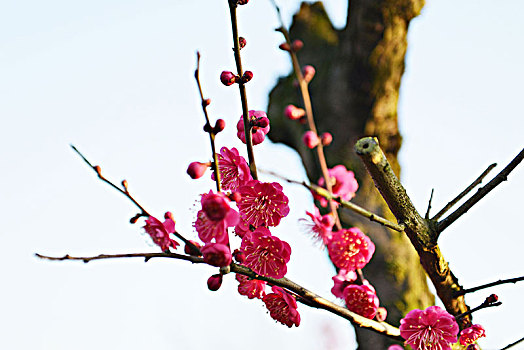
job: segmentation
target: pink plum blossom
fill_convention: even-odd
[[[375,246],[373,243],[359,228],[354,227],[349,229],[343,229],[333,233],[332,237],[327,246],[329,255],[334,265],[341,269],[350,270],[354,270],[362,268],[369,262],[375,250]]]
[[[464,345],[464,346],[475,342],[480,338],[485,336],[485,332],[484,328],[480,325],[479,324],[475,324],[471,326],[467,328],[466,328],[460,332],[460,344]]]
[[[239,214],[229,206],[229,199],[221,192],[214,194],[211,191],[207,194],[202,195],[201,204],[202,202],[202,209],[197,214],[197,219],[194,224],[194,225],[199,237],[203,242],[208,243],[214,239],[218,243],[227,244],[229,240],[227,233],[227,227],[235,226],[239,220]]]
[[[438,306],[431,306],[424,310],[415,309],[409,312],[400,322],[400,332],[402,337],[406,340],[405,343],[413,347],[413,349],[432,350],[451,350],[451,344],[457,343],[457,335],[459,331],[459,327],[453,316]]]
[[[265,290],[266,282],[261,280],[251,279],[244,275],[236,274],[236,279],[239,283],[238,290],[239,294],[246,296],[250,299],[256,298],[261,299],[266,295]]]
[[[238,150],[234,148],[229,149],[225,147],[222,147],[219,154],[217,154],[218,158],[218,166],[222,188],[225,190],[235,191],[240,186],[252,180],[252,177],[247,163],[244,157],[240,156]],[[212,179],[215,180],[214,174],[212,174]]]
[[[283,278],[287,272],[286,264],[290,261],[291,247],[287,242],[281,240],[277,237],[271,235],[270,230],[264,227],[258,227],[255,231],[247,233],[243,238],[240,249],[245,255],[244,265],[250,268],[256,273],[263,276],[277,278]]]
[[[203,176],[205,172],[210,165],[210,163],[194,162],[190,163],[187,170],[187,174],[193,179],[197,179]]]
[[[263,142],[265,138],[265,135],[270,131],[270,126],[268,123],[266,127],[252,126],[251,130],[252,132],[252,142],[254,146]],[[250,123],[255,123],[257,120],[265,118],[264,120],[268,118],[265,112],[261,111],[249,110],[249,119]],[[246,143],[245,129],[244,126],[243,116],[241,116],[239,121],[237,124],[237,137],[244,143]]]
[[[303,136],[302,139],[302,140],[306,147],[312,149],[319,145],[321,141],[320,140],[320,139],[316,133],[312,131],[306,131]]]
[[[274,285],[272,288],[273,293],[268,294],[262,299],[270,313],[270,316],[277,321],[291,328],[294,324],[297,328],[300,324],[300,316],[297,310],[297,304],[295,298],[283,289]]]
[[[332,294],[336,296],[337,298],[344,299],[344,289],[357,279],[357,275],[355,271],[351,270],[339,269],[338,274],[332,277],[334,284],[333,288],[331,290]]]
[[[289,215],[288,197],[284,195],[282,186],[276,182],[272,183],[265,183],[257,180],[253,180],[238,188],[241,198],[237,205],[239,209],[241,219],[247,224],[256,227],[263,226],[277,226],[280,222],[281,218]]]
[[[302,71],[304,78],[305,81],[309,83],[313,78],[316,72],[315,68],[314,67],[310,65],[307,65],[303,67]]]
[[[344,289],[343,293],[347,308],[352,311],[360,315],[370,319],[374,318],[377,312],[379,305],[379,301],[376,295],[374,290],[367,285],[357,285],[353,284],[348,286]]]
[[[149,216],[145,223],[144,229],[150,236],[155,244],[161,247],[162,251],[169,250],[169,247],[176,249],[179,244],[174,240],[170,238],[169,234],[175,232],[175,222],[169,216],[166,212],[166,219],[163,223],[154,217],[153,216]]]
[[[307,225],[308,230],[313,234],[314,238],[323,242],[326,246],[332,237],[332,229],[335,223],[335,220],[332,214],[321,215],[319,209],[315,206],[313,213],[306,211],[306,214],[310,217],[311,221],[309,223],[307,219],[301,219],[301,221]]]
[[[293,120],[297,120],[305,116],[305,110],[301,108],[299,108],[293,105],[289,105],[284,109],[284,113],[287,118]]]
[[[232,261],[232,255],[229,247],[226,245],[218,243],[208,243],[201,249],[203,256],[204,262],[217,267],[221,267],[230,265]]]
[[[337,165],[328,171],[329,175],[331,179],[331,183],[332,191],[333,195],[339,197],[343,200],[348,201],[354,197],[356,192],[358,188],[358,183],[355,178],[353,172],[346,169],[344,165]],[[321,205],[324,207],[327,206],[327,201],[324,197],[314,194],[315,199],[319,200]],[[323,177],[318,180],[318,185],[325,188],[325,181]]]

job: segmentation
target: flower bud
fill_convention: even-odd
[[[195,249],[195,248],[188,244],[187,243],[184,247],[184,252],[189,255],[196,256],[201,256],[200,252]],[[189,242],[199,249],[201,248],[200,242],[199,244],[198,242],[191,240],[189,240]]]
[[[327,146],[330,145],[333,139],[332,135],[328,132],[323,132],[321,136],[321,141],[323,146]]]
[[[142,215],[139,213],[137,214],[133,217],[130,219],[130,223],[133,224],[135,224]]]
[[[305,110],[301,108],[297,108],[297,107],[293,105],[289,105],[285,108],[284,113],[285,115],[288,119],[295,120],[302,118],[304,115],[305,117]]]
[[[295,52],[299,51],[304,45],[302,41],[298,39],[292,42],[292,50]]]
[[[172,213],[173,212],[168,211],[166,213],[165,211],[164,218],[165,220],[170,219],[174,221],[175,221],[174,217]]]
[[[263,116],[252,121],[251,124],[254,127],[266,128],[269,124],[269,120],[267,117]]]
[[[303,67],[302,71],[304,78],[304,80],[308,83],[312,80],[314,76],[316,71],[314,67],[310,65],[307,65]]]
[[[187,170],[187,174],[193,179],[197,179],[203,176],[206,170],[209,167],[210,163],[193,162],[188,166]]]
[[[235,249],[234,253],[233,251],[233,256],[237,263],[242,264],[245,260],[246,257],[244,252],[240,251],[239,249]]]
[[[213,132],[214,134],[218,134],[220,132],[224,130],[225,126],[225,121],[222,119],[218,119],[216,122],[214,129],[213,127]]]
[[[245,71],[241,79],[241,82],[245,84],[246,83],[250,81],[253,77],[253,73],[250,71]]]
[[[101,173],[101,167],[97,165],[92,168],[96,171],[96,173],[99,175],[97,176],[102,176]]]
[[[497,302],[499,299],[497,295],[496,294],[492,294],[486,298],[485,301],[486,303],[491,304]]]
[[[209,99],[204,99],[202,102],[202,106],[205,107],[209,106],[211,102],[211,99],[207,98]]]
[[[480,350],[480,349],[479,345],[475,344],[471,344],[467,346],[466,350]]]
[[[125,180],[122,180],[121,184],[125,191],[126,192],[128,192],[128,184],[127,180],[123,179]]]
[[[238,202],[241,200],[241,196],[239,192],[232,192],[228,197],[231,201]]]
[[[285,42],[281,44],[280,43],[279,48],[284,51],[289,51],[287,52],[291,51],[290,45],[286,42]]]
[[[206,123],[203,128],[204,132],[210,133],[213,132],[213,129],[209,123]]]
[[[222,83],[226,86],[229,86],[233,84],[237,81],[237,76],[235,76],[232,72],[228,71],[223,71],[220,76],[220,79]]]
[[[220,274],[216,274],[211,276],[210,276],[208,280],[207,281],[208,289],[212,291],[217,291],[221,286],[223,279],[222,275]]]
[[[250,1],[248,0],[237,0],[237,5],[244,5],[248,3]]]
[[[241,37],[239,37],[239,45],[240,49],[244,48],[246,46],[247,42],[245,38]]]
[[[302,140],[303,142],[306,146],[307,147],[311,149],[315,148],[320,142],[320,140],[315,132],[311,131],[308,131],[304,133]]]

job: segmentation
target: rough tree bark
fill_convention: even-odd
[[[402,139],[398,130],[397,107],[401,78],[404,71],[409,21],[419,14],[424,4],[424,0],[349,0],[347,26],[341,30],[334,29],[321,3],[302,4],[300,10],[294,17],[290,32],[292,38],[304,40],[306,46],[298,53],[301,64],[312,64],[318,71],[310,86],[316,120],[319,132],[328,131],[333,134],[334,142],[326,150],[328,165],[343,164],[355,172],[360,187],[354,202],[376,213],[395,221],[360,160],[353,151],[354,143],[363,136],[376,136],[396,174],[400,176],[400,167],[397,158]],[[420,265],[418,256],[405,235],[385,228],[342,209],[341,218],[346,226],[358,226],[371,237],[377,248],[374,257],[365,269],[365,277],[375,286],[382,305],[388,309],[388,322],[397,325],[401,317],[413,308],[424,308],[434,303],[434,298],[428,289],[425,275]],[[269,137],[275,142],[282,142],[295,149],[301,154],[310,180],[315,183],[321,174],[312,152],[303,146],[301,139],[304,130],[302,126],[284,119],[283,110],[287,104],[301,105],[299,95],[293,85],[293,76],[281,78],[271,93],[268,110],[272,120],[272,128]],[[362,329],[355,329],[360,349],[385,349],[393,342],[389,339]]]

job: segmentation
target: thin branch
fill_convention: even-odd
[[[434,188],[432,188],[429,201],[428,200],[428,205],[427,210],[425,215],[425,219],[428,221],[431,208],[434,192]]]
[[[250,171],[253,179],[258,179],[257,170],[254,156],[251,125],[249,118],[249,112],[245,86],[241,78],[238,83],[243,113],[243,118],[245,135]],[[237,7],[236,0],[228,0],[230,11],[232,29],[232,33],[234,46],[233,50],[237,69],[237,73],[240,78],[243,76],[242,64],[241,60],[239,39],[237,19],[236,11]]]
[[[313,132],[318,136],[316,125],[314,118],[312,104],[307,82],[303,76],[298,58],[291,41],[290,35],[284,24],[281,14],[280,9],[276,3],[272,1],[279,18],[281,26],[276,30],[282,33],[286,41],[290,48],[288,52],[291,58],[293,70],[297,79],[305,109],[307,122],[309,130]],[[320,142],[315,148],[318,160],[327,190],[332,194],[332,185],[324,152],[322,142]],[[335,201],[329,199],[330,210],[335,219],[335,223],[338,230],[342,228],[340,220],[337,211],[337,206]]]
[[[502,302],[496,302],[492,303],[483,303],[480,305],[474,308],[454,317],[458,320],[466,316],[470,315],[475,312],[479,310],[491,307],[494,307],[502,305]]]
[[[134,223],[141,217],[148,217],[152,216],[135,200],[133,196],[129,193],[127,185],[127,181],[123,180],[122,183],[124,189],[123,190],[117,186],[111,181],[106,178],[102,175],[101,167],[97,165],[93,166],[91,162],[73,145],[71,145],[72,149],[97,173],[99,179],[108,184],[126,197],[136,205],[141,211],[131,219],[131,222]],[[187,245],[189,246],[190,250],[196,252],[200,253],[200,249],[195,245],[180,234],[176,230],[173,234]]]
[[[399,329],[388,324],[388,323],[371,320],[350,311],[346,308],[342,307],[327,300],[286,278],[277,279],[261,276],[244,266],[233,263],[229,266],[231,272],[241,274],[251,278],[265,281],[273,285],[284,288],[301,297],[296,300],[301,301],[306,300],[303,304],[313,307],[325,310],[342,317],[352,322],[356,326],[368,329],[386,336],[393,339],[402,341],[400,334]],[[39,258],[56,261],[71,260],[77,260],[86,263],[94,260],[141,257],[147,261],[153,258],[170,258],[188,261],[195,263],[205,263],[203,258],[173,253],[133,253],[131,254],[116,254],[112,255],[104,254],[88,257],[75,257],[68,255],[61,257],[52,257],[39,254],[34,254]]]
[[[200,58],[200,54],[197,50],[197,63],[194,75],[198,88],[201,100],[201,104],[206,121],[206,124],[204,128],[207,132],[209,134],[213,160],[214,160],[212,166],[214,172],[217,190],[217,193],[221,191],[220,175],[218,167],[218,157],[216,152],[215,141],[215,132],[211,126],[209,117],[207,111],[207,107],[209,103],[204,97],[199,76]]]
[[[306,182],[289,179],[274,172],[270,171],[261,170],[261,172],[277,177],[289,183],[296,184],[300,185],[306,188],[311,192],[314,192],[319,195],[329,200],[335,201],[344,207],[358,214],[367,218],[372,222],[376,222],[382,225],[399,232],[403,232],[405,227],[404,225],[396,224],[386,219],[363,208],[351,202],[343,200],[339,196],[335,196],[324,188],[313,184],[307,184]]]
[[[520,343],[520,342],[524,341],[524,337],[522,337],[522,338],[508,345],[501,349],[499,350],[505,350],[510,348]]]
[[[515,278],[500,280],[496,281],[482,285],[479,286],[466,289],[462,289],[453,293],[456,296],[464,295],[466,294],[475,292],[479,290],[486,289],[495,286],[503,284],[511,283],[515,283],[524,280],[524,276],[519,277]]]
[[[471,184],[455,198],[451,201],[432,218],[433,221],[437,221],[450,209],[470,192],[478,185],[482,182],[483,179],[488,175],[491,170],[495,168],[497,164],[493,163]]]
[[[479,188],[477,192],[456,210],[443,220],[438,223],[437,230],[439,234],[443,231],[464,214],[485,196],[492,190],[497,186],[504,181],[506,181],[508,176],[524,158],[524,149],[522,149],[518,155],[498,174],[488,183],[483,187]]]

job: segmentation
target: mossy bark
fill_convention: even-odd
[[[303,4],[294,18],[290,31],[292,39],[303,39],[305,46],[298,54],[301,64],[312,64],[316,69],[317,73],[310,86],[316,123],[320,133],[327,130],[333,134],[334,141],[326,150],[328,165],[342,164],[355,172],[360,187],[354,202],[382,216],[395,220],[353,149],[355,142],[363,136],[376,136],[396,175],[400,175],[400,166],[396,157],[402,142],[398,127],[397,107],[401,78],[404,71],[408,27],[411,19],[418,15],[424,4],[423,0],[349,0],[347,26],[341,30],[334,29],[321,3]],[[346,226],[358,226],[371,237],[377,248],[373,259],[364,270],[365,276],[376,288],[382,305],[388,309],[388,322],[398,325],[400,318],[413,308],[424,308],[434,303],[434,298],[428,289],[425,275],[420,265],[418,256],[405,235],[385,228],[345,210],[341,210],[341,218]],[[303,158],[305,168],[311,181],[316,183],[320,173],[314,154],[302,144],[301,139],[304,129],[302,125],[287,120],[283,115],[284,107],[288,104],[301,105],[299,94],[293,86],[293,76],[281,79],[270,95],[269,111],[272,127],[269,137],[274,141],[284,143],[297,150]],[[386,337],[360,329],[355,329],[360,349],[385,349],[392,343]]]

